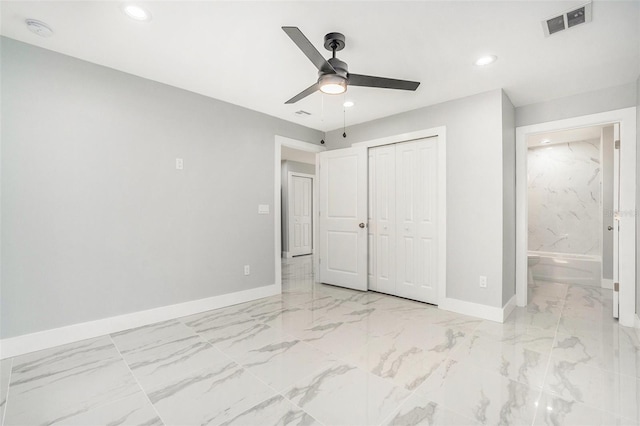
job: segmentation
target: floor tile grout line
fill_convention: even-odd
[[[2,415],[2,419],[0,419],[0,426],[4,426],[7,411],[8,407],[10,392],[11,384],[11,380],[13,373],[13,367],[15,359],[15,357],[14,357],[10,359],[9,371],[9,375],[7,385],[7,393],[5,397],[4,409]]]
[[[150,399],[147,393],[140,383],[137,377],[134,373],[115,342],[110,334],[106,336],[108,336],[115,348],[124,363],[138,386],[140,390],[144,395],[146,399],[150,404],[155,413],[163,424],[163,425],[167,425],[167,424],[162,417]]]
[[[543,395],[545,394],[545,390],[552,361],[553,357],[553,350],[557,341],[557,338],[559,326],[562,319],[562,316],[568,295],[568,291],[569,287],[568,286],[564,298],[562,301],[562,306],[560,310],[560,314],[557,321],[555,329],[554,337],[548,359],[539,396],[536,402],[536,409],[533,416],[532,425],[535,425],[539,412],[539,405]]]

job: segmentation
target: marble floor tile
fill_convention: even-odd
[[[316,371],[327,367],[333,364],[335,360],[323,352],[295,338],[281,340],[252,350],[249,357],[243,362],[243,366],[260,379],[278,391],[282,391],[303,377],[309,376]]]
[[[7,395],[8,391],[11,372],[12,360],[11,358],[0,360],[0,426],[3,420],[7,399]]]
[[[506,342],[481,333],[475,333],[463,342],[458,349],[451,354],[451,359],[458,361],[467,361],[480,367],[494,372],[504,377],[518,382],[533,388],[542,389],[549,359],[549,352],[542,353],[528,348],[527,342]]]
[[[159,350],[168,351],[177,350],[183,347],[189,346],[202,340],[193,330],[176,320],[162,322],[124,331],[112,334],[111,337],[120,352],[124,355],[135,353],[155,353]]]
[[[5,425],[48,424],[90,425],[107,424],[187,425],[196,424],[361,426],[366,425],[623,425],[640,424],[640,335],[636,330],[619,326],[611,314],[612,294],[610,290],[576,285],[537,282],[529,289],[530,305],[516,310],[501,324],[438,309],[434,306],[374,292],[359,292],[315,282],[312,256],[283,261],[283,294],[21,356],[0,362],[0,420],[5,409]]]
[[[189,425],[220,424],[231,420],[262,401],[275,396],[275,392],[248,372],[230,360],[215,363],[207,369],[191,372],[155,388],[147,390],[148,397],[164,422],[169,425]]]
[[[528,287],[529,292],[528,297],[531,298],[539,296],[550,298],[561,299],[565,299],[568,291],[569,286],[568,284],[537,280],[532,284],[530,283]]]
[[[330,355],[340,358],[345,356],[361,348],[368,343],[370,339],[377,336],[357,325],[338,321],[311,325],[299,336],[304,342]]]
[[[558,333],[556,339],[553,350],[554,357],[606,370],[615,373],[629,375],[640,378],[640,345],[631,344],[624,334],[614,333],[611,337],[601,338],[575,336]]]
[[[310,415],[295,406],[281,395],[277,395],[258,404],[239,414],[235,417],[224,423],[223,426],[232,425],[243,426],[270,425],[295,426],[309,426],[320,425]]]
[[[383,426],[468,426],[479,425],[482,424],[445,408],[430,400],[424,396],[418,393],[414,393],[408,400],[401,405],[400,409],[393,413],[388,419],[383,422]]]
[[[462,330],[431,325],[425,327],[414,323],[410,323],[399,331],[375,337],[371,337],[363,347],[345,356],[344,359],[375,375],[389,380],[412,391],[422,384],[466,338],[466,333]]]
[[[509,379],[496,372],[484,369],[476,365],[473,360],[459,362],[453,359],[449,359],[432,374],[422,386],[418,388],[416,392],[421,394],[443,407],[460,414],[482,424],[500,424],[511,425],[532,424],[535,413],[535,403],[540,395],[540,391],[518,382]]]
[[[69,426],[104,425],[115,426],[123,425],[132,426],[136,425],[143,426],[161,426],[164,424],[149,401],[147,397],[142,391],[133,396],[122,399],[90,410],[74,413],[65,418],[59,420],[58,424],[63,424]]]
[[[367,373],[352,365],[343,363],[335,363],[330,367],[322,370],[313,375],[301,380],[284,393],[286,397],[299,407],[307,412],[320,422],[326,425],[378,425],[411,394],[408,391],[374,375]]]
[[[552,357],[545,383],[544,391],[568,401],[576,401],[636,422],[640,422],[640,379],[632,376],[622,375],[591,367],[579,362],[573,362]]]
[[[575,401],[569,401],[547,393],[543,393],[537,403],[537,410],[534,425],[539,426],[546,425],[553,426],[632,426],[637,425],[637,423],[627,419],[623,419],[612,414]]]
[[[89,410],[123,398],[137,394],[140,390],[132,374],[108,336],[71,344],[25,355],[14,358],[5,417],[5,425],[15,425],[53,423],[79,412]]]

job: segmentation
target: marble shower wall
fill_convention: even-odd
[[[600,155],[600,139],[529,148],[528,154],[528,189],[529,213],[528,224],[529,250],[562,253],[600,255],[600,184],[601,178]]]

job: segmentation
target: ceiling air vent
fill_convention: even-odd
[[[303,110],[299,110],[295,112],[295,114],[303,116],[309,116],[312,114],[308,112]]]
[[[576,26],[580,24],[591,22],[592,18],[592,3],[590,2],[577,8],[573,8],[555,16],[550,17],[542,21],[542,25],[545,36],[546,37],[556,33]]]

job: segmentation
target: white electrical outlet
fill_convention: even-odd
[[[244,275],[250,275],[250,265],[244,265]]]
[[[176,158],[176,169],[179,170],[183,170],[184,165],[183,163],[183,159],[181,158]]]
[[[480,276],[479,281],[479,286],[482,288],[486,288],[487,286],[487,277],[485,276]]]

